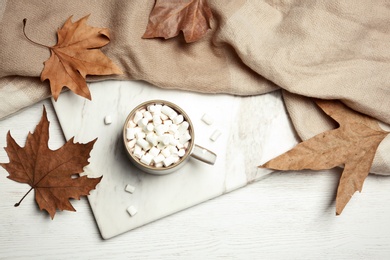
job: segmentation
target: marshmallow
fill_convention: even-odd
[[[161,162],[157,163],[156,162],[154,166],[157,168],[162,168],[163,167],[163,163]]]
[[[171,154],[170,148],[168,147],[167,147],[161,151],[161,154],[165,156],[165,157],[169,157]]]
[[[178,114],[175,110],[173,113],[172,113],[168,116],[171,120],[179,115]]]
[[[146,137],[146,141],[147,141],[154,147],[155,145],[156,147],[158,143],[158,139],[157,136],[153,133],[148,133]]]
[[[154,113],[156,110],[156,105],[150,105],[147,107],[147,111],[151,112],[149,113]]]
[[[138,145],[145,151],[149,150],[151,147],[150,143],[144,139],[142,138],[137,138],[137,140],[136,144]]]
[[[169,128],[169,126],[173,124],[172,120],[164,120],[163,123],[165,125]]]
[[[183,115],[178,115],[172,119],[173,123],[177,125],[183,122],[184,120],[184,119]]]
[[[134,147],[134,151],[133,152],[134,156],[140,159],[145,152],[145,150],[144,152],[140,146],[136,144]]]
[[[177,154],[179,157],[183,157],[185,154],[185,149],[179,149]]]
[[[127,140],[131,140],[135,138],[135,134],[136,132],[135,128],[126,128],[126,138]]]
[[[169,135],[169,145],[176,146],[179,142],[173,135]]]
[[[136,123],[143,118],[143,114],[139,111],[137,111],[134,116],[133,121]]]
[[[176,146],[179,150],[183,148],[184,148],[184,144],[183,144],[179,142],[177,142]]]
[[[174,159],[174,163],[176,163],[180,161],[180,157],[176,155],[172,156],[174,157],[173,161]]]
[[[154,124],[152,123],[148,123],[146,126],[146,131],[148,132],[152,132],[154,129]]]
[[[161,120],[163,120],[163,121],[168,119],[169,117],[163,113],[161,113],[160,116]]]
[[[149,121],[145,118],[140,119],[142,120],[138,120],[137,125],[143,129],[144,130],[145,130],[147,125]]]
[[[183,144],[184,144],[190,140],[191,138],[191,134],[190,136],[189,131],[186,132],[182,135],[180,136],[179,141],[180,142]]]
[[[149,121],[151,121],[153,118],[152,114],[148,111],[146,111],[143,115],[143,117]]]
[[[150,153],[147,153],[143,155],[140,160],[141,162],[147,165],[150,165],[152,161],[153,157]]]
[[[154,114],[153,117],[153,124],[156,126],[162,124],[162,121],[159,115]]]
[[[157,157],[160,153],[160,149],[158,149],[158,148],[154,146],[155,147],[152,147],[149,151],[149,152],[153,157],[153,158]]]
[[[146,137],[146,134],[144,133],[145,132],[139,131],[134,134],[134,135],[136,139],[142,139]]]
[[[164,149],[165,148],[167,147],[162,143],[160,142],[159,141],[156,147],[160,150]]]
[[[134,193],[135,189],[135,187],[129,184],[127,184],[125,188],[125,192],[126,191],[130,193]]]
[[[161,136],[160,135],[159,141],[165,145],[166,145],[166,146],[170,144],[170,136],[169,134],[165,134]]]
[[[211,125],[213,122],[213,118],[207,114],[204,114],[201,119],[203,119],[201,120],[207,124],[207,125]]]
[[[137,214],[137,209],[132,205],[128,207],[127,210],[127,211],[130,215],[132,217]]]
[[[168,167],[174,163],[177,162],[177,156],[170,156],[166,158],[163,161],[163,165],[166,167]]]
[[[130,128],[135,128],[136,127],[136,123],[132,120],[129,120],[128,123],[127,127]]]
[[[105,124],[107,125],[112,123],[112,119],[110,115],[106,115],[108,116],[105,116],[104,121]]]
[[[188,129],[189,125],[190,124],[186,121],[184,121],[179,125],[178,129],[179,133],[183,133]]]
[[[166,157],[162,154],[160,154],[158,155],[153,158],[153,163],[154,161],[155,165],[159,163],[163,163],[162,162],[165,158]]]
[[[170,153],[176,155],[178,154],[178,149],[174,146],[168,146],[169,148]]]
[[[127,142],[127,146],[131,149],[134,148],[137,140],[135,139],[133,139]]]
[[[210,137],[210,138],[212,141],[216,141],[219,137],[221,134],[221,133],[217,128]]]
[[[172,109],[172,108],[166,105],[163,105],[161,111],[164,114],[169,117],[170,117],[170,115],[178,114]]]
[[[155,130],[155,132],[157,136],[161,136],[167,131],[167,127],[165,125],[161,124],[162,125],[157,125],[154,130]]]

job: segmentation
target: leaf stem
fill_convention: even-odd
[[[19,202],[14,205],[14,207],[18,207],[24,199],[31,191],[33,188],[32,186],[29,191],[25,194]]]
[[[27,40],[28,40],[32,43],[38,45],[42,47],[50,48],[50,47],[40,43],[34,41],[29,38],[26,34],[25,30],[27,19],[28,18],[24,18],[23,21],[23,33]]]

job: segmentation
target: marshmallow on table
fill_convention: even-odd
[[[135,189],[135,187],[129,184],[127,184],[125,188],[125,192],[126,191],[130,193],[134,193]]]
[[[130,215],[130,216],[134,217],[133,216],[137,214],[137,208],[136,210],[135,206],[132,205],[128,207],[127,210],[127,211]]]
[[[104,121],[105,124],[107,125],[112,123],[112,119],[110,115],[106,115],[108,116],[105,116]]]
[[[221,133],[217,128],[210,137],[210,138],[212,141],[216,141],[219,137],[221,134]]]
[[[201,117],[202,121],[209,125],[213,124],[213,118],[209,115],[205,113],[202,117],[202,119]]]

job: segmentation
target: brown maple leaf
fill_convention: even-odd
[[[339,123],[339,127],[319,134],[305,141],[300,143],[292,149],[281,155],[269,161],[260,167],[269,168],[277,170],[302,170],[307,169],[316,170],[329,169],[339,166],[344,166],[337,192],[336,201],[336,214],[339,215],[349,201],[353,194],[357,191],[361,192],[364,180],[368,176],[377,148],[382,140],[388,135],[388,132],[382,130],[376,120],[368,116],[359,113],[347,107],[339,101],[334,101],[316,100],[317,105],[327,114]]]
[[[157,0],[154,7],[150,14],[149,21],[145,32],[142,38],[149,38],[162,37],[166,39],[174,37],[178,35],[182,30],[186,42],[189,43],[194,42],[202,38],[211,27],[210,22],[213,16],[207,0]]]
[[[53,219],[57,209],[64,210],[75,211],[69,200],[70,198],[77,199],[84,195],[88,195],[90,190],[94,189],[103,177],[89,179],[86,175],[81,177],[75,174],[83,172],[83,167],[89,164],[88,159],[96,139],[86,144],[73,143],[73,138],[63,146],[57,150],[50,150],[48,146],[49,134],[49,122],[44,108],[42,117],[34,132],[28,134],[27,140],[24,148],[20,147],[11,136],[9,131],[7,135],[7,146],[5,149],[10,161],[9,163],[0,163],[3,168],[7,170],[9,174],[8,178],[17,182],[30,184],[31,188],[16,206],[18,206],[27,194],[33,189],[35,190],[35,198],[41,210],[46,210]]]
[[[49,80],[52,95],[56,101],[61,91],[65,86],[75,93],[88,99],[92,98],[86,82],[86,75],[101,75],[122,74],[122,71],[99,49],[110,42],[109,32],[107,28],[99,28],[88,26],[86,22],[89,16],[88,15],[73,23],[71,20],[72,16],[68,18],[63,27],[57,30],[57,44],[51,47],[37,43],[29,39],[24,31],[26,38],[35,43],[50,49],[51,55],[49,59],[44,62],[44,68],[41,74],[41,81]],[[26,19],[24,19],[24,27],[25,29]]]

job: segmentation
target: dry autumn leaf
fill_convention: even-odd
[[[207,0],[156,0],[155,6],[150,14],[149,21],[145,32],[142,38],[151,38],[162,37],[166,39],[174,37],[178,35],[182,30],[186,42],[189,43],[194,42],[202,38],[211,27],[210,22],[213,16]]]
[[[328,169],[344,165],[344,169],[342,173],[337,192],[336,201],[336,214],[340,215],[353,194],[357,191],[361,192],[364,180],[368,175],[377,149],[382,140],[388,135],[388,132],[382,130],[375,119],[359,113],[347,107],[339,101],[334,101],[316,100],[317,105],[327,114],[339,123],[339,127],[319,134],[299,144],[292,149],[281,155],[269,161],[260,167],[269,168],[277,170],[301,170],[308,169],[315,170]]]
[[[71,20],[72,17],[68,18],[63,27],[57,30],[57,44],[51,47],[40,44],[39,45],[49,48],[51,52],[50,58],[44,62],[44,68],[41,74],[41,81],[49,80],[52,95],[56,101],[61,91],[65,86],[75,93],[86,98],[91,99],[91,95],[86,82],[86,75],[103,75],[122,74],[122,71],[99,49],[110,42],[109,32],[107,28],[99,28],[88,26],[86,22],[89,16],[85,16],[74,23]],[[26,18],[24,21],[24,29],[26,22]],[[26,38],[33,42],[28,38],[24,32]]]
[[[73,143],[73,138],[58,150],[50,150],[48,146],[49,134],[49,122],[44,108],[42,117],[34,132],[28,134],[27,140],[24,148],[20,147],[11,136],[9,131],[7,135],[7,146],[5,149],[9,158],[10,162],[0,164],[9,174],[8,178],[17,182],[30,184],[31,188],[16,206],[18,206],[27,194],[33,189],[35,190],[35,198],[41,210],[46,210],[53,219],[57,209],[62,210],[76,211],[68,200],[71,198],[80,200],[80,196],[88,195],[90,190],[95,189],[96,185],[101,181],[102,177],[96,178],[81,177],[75,174],[83,172],[83,168],[89,164],[88,159],[96,139],[86,144]]]

